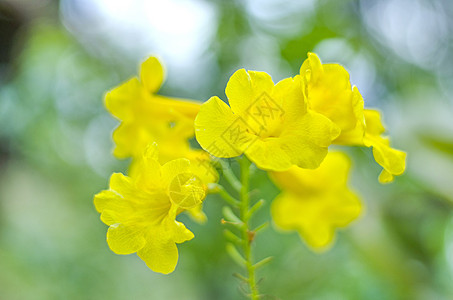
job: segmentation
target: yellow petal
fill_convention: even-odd
[[[279,228],[286,230],[296,230],[309,246],[318,251],[324,250],[333,241],[336,228],[347,226],[351,221],[357,218],[361,210],[361,205],[356,195],[346,189],[338,190],[334,193],[325,193],[306,195],[302,198],[296,194],[284,192],[275,199],[272,204],[271,209],[272,216],[275,223]]]
[[[389,183],[393,181],[394,180],[394,176],[390,173],[384,169],[380,174],[379,177],[379,182],[383,184],[385,183]]]
[[[406,153],[402,151],[391,148],[388,138],[371,136],[366,135],[364,140],[366,145],[373,148],[373,155],[377,163],[383,167],[387,172],[393,175],[400,175],[404,173],[405,167]]]
[[[174,221],[175,225],[174,229],[173,230],[173,235],[172,233],[173,238],[176,243],[182,243],[189,240],[193,239],[194,235],[193,234],[190,230],[185,227],[183,223],[176,221]]]
[[[144,156],[139,160],[138,158],[133,160],[130,169],[130,177],[134,178],[136,183],[137,188],[142,190],[151,192],[161,187],[161,167],[155,155],[157,151],[153,153],[153,146],[147,150]]]
[[[320,114],[309,111],[298,119],[297,123],[288,124],[279,137],[275,138],[271,138],[259,139],[248,147],[245,152],[247,156],[252,161],[260,168],[267,170],[281,171],[289,169],[293,164],[303,168],[313,169],[318,167],[323,160],[327,153],[327,148],[331,143],[339,134],[339,128],[328,119]]]
[[[127,177],[120,173],[113,173],[110,179],[110,190],[102,192],[95,196],[95,204],[98,210],[102,210],[101,220],[105,223],[109,225],[120,223],[141,222],[146,219],[149,222],[156,222],[162,219],[166,214],[170,206],[169,197],[160,190],[150,192],[146,189],[142,189],[137,186],[133,178]]]
[[[174,98],[176,97],[167,97],[158,95],[154,95],[151,99],[152,103],[155,107],[159,107],[162,110],[167,111],[176,115],[180,115],[192,120],[194,120],[201,106],[200,102],[193,100]]]
[[[145,239],[143,235],[144,228],[139,226],[134,225],[114,224],[109,227],[107,234],[107,241],[109,246],[111,250],[117,254],[130,254],[135,252],[139,250],[144,247],[145,243]]]
[[[94,200],[94,204],[96,209],[100,214],[106,208],[111,198],[118,197],[120,196],[116,193],[110,190],[105,190],[95,195]]]
[[[155,57],[150,57],[141,64],[140,71],[140,78],[141,82],[148,92],[153,93],[157,92],[163,82],[164,78],[164,70],[162,65],[159,60]]]
[[[347,186],[347,178],[350,166],[350,160],[342,153],[334,152],[329,154],[318,169],[311,170],[294,167],[284,172],[270,172],[271,179],[282,189],[282,193],[273,201],[271,211],[275,224],[280,228],[286,230],[297,230],[306,243],[316,251],[323,251],[333,241],[336,228],[345,227],[360,214],[361,206],[359,199]]]
[[[110,190],[116,192],[124,197],[129,198],[134,198],[136,195],[137,190],[135,188],[135,184],[131,178],[124,175],[120,173],[113,173],[110,178]]]
[[[195,120],[195,130],[196,138],[201,147],[212,155],[225,158],[238,156],[242,154],[244,145],[250,142],[254,137],[247,132],[248,128],[243,119],[236,115],[231,111],[230,107],[217,97],[212,97],[200,107],[200,111]]]
[[[353,112],[356,120],[356,127],[346,130],[342,130],[341,134],[335,139],[334,143],[341,145],[363,145],[363,138],[365,134],[365,130],[366,126],[365,124],[364,109],[364,101],[357,87],[354,86],[352,93],[352,101],[351,103],[353,108]]]
[[[314,53],[309,52],[307,55],[308,58],[304,61],[300,69],[300,75],[308,81],[306,82],[314,81],[312,82],[317,82],[319,79],[323,74],[323,67],[321,62],[318,56]]]
[[[159,155],[158,144],[155,142],[148,144],[144,152],[144,158],[147,160],[158,161]]]
[[[282,172],[268,172],[273,182],[283,190],[290,191],[299,195],[303,195],[313,193],[317,193],[329,189],[335,189],[339,187],[345,187],[347,184],[348,175],[351,167],[351,162],[348,156],[341,152],[329,152],[321,164],[319,168],[313,170],[301,168],[294,166],[286,171]]]
[[[170,183],[169,188],[169,193],[172,203],[179,207],[183,209],[191,209],[201,204],[206,195],[205,190],[205,186],[201,180],[198,177],[191,173],[182,173],[175,176]]]
[[[211,164],[211,160],[205,151],[201,150],[194,153],[190,157],[191,162],[190,166],[190,170],[189,172],[194,174],[200,178],[206,185],[210,183],[215,183],[218,181],[219,177],[218,173],[215,167]]]
[[[404,152],[390,147],[390,142],[388,138],[380,135],[386,131],[381,121],[381,117],[379,111],[366,109],[365,111],[366,131],[364,139],[364,144],[368,147],[373,147],[373,155],[377,163],[383,167],[386,172],[384,172],[380,175],[379,180],[382,183],[387,183],[393,181],[393,175],[401,175],[405,170],[406,153]]]
[[[193,220],[197,222],[198,223],[203,224],[207,221],[207,217],[205,213],[203,212],[202,208],[202,204],[199,205],[191,209],[187,210],[187,212],[191,218]]]
[[[148,239],[146,245],[142,249],[137,252],[138,256],[146,263],[149,268],[155,272],[166,274],[173,272],[176,266],[178,259],[178,251],[175,242],[158,236],[158,233],[156,233],[152,238]]]
[[[284,117],[284,121],[289,123],[297,120],[302,115],[306,113],[307,109],[307,105],[302,92],[302,87],[301,78],[299,75],[292,78],[287,78],[280,81],[276,84],[272,94],[272,99],[278,99],[274,101],[281,102],[281,106],[283,111]]]
[[[284,151],[283,147],[286,147],[283,140],[278,138],[268,138],[264,139],[258,139],[245,150],[246,155],[251,161],[255,163],[258,168],[265,170],[285,170],[289,168],[293,165],[291,158],[286,151]]]
[[[366,133],[369,135],[375,136],[379,136],[385,132],[385,128],[382,123],[381,118],[381,114],[378,110],[370,109],[364,109],[364,115],[366,123]]]
[[[147,97],[146,92],[141,85],[137,78],[133,78],[126,82],[106,93],[105,98],[105,105],[108,111],[113,115],[119,119],[125,121],[132,121],[134,118],[134,112],[136,108],[141,106],[143,101]]]
[[[352,91],[348,72],[341,66],[337,64],[326,64],[322,65],[318,57],[314,53],[309,53],[307,60],[303,63],[300,73],[304,80],[304,91],[309,103],[309,107],[315,111],[324,115],[337,125],[339,126],[342,131],[349,131],[357,127],[357,122],[362,120],[357,111],[357,97],[354,96]]]
[[[140,258],[144,260],[148,267],[153,271],[165,274],[171,273],[175,269],[178,259],[178,251],[175,243],[181,243],[193,238],[193,233],[188,230],[182,223],[175,221],[170,215],[158,226],[151,228],[146,238],[146,245],[140,250],[137,253]]]
[[[177,175],[190,172],[189,171],[190,165],[190,161],[187,159],[183,158],[179,158],[168,162],[164,164],[161,168],[161,182],[162,186],[167,188],[171,185],[170,184],[174,179]]]
[[[244,115],[251,105],[264,93],[271,94],[274,84],[270,76],[266,72],[248,71],[248,72],[244,69],[239,69],[230,77],[225,90],[231,109],[235,114]]]
[[[144,150],[149,143],[149,142],[158,140],[154,132],[147,130],[147,127],[142,126],[138,123],[128,123],[122,122],[118,127],[113,133],[113,139],[116,146],[114,150],[114,155],[118,158],[126,158],[131,156],[136,157],[141,156]]]
[[[130,203],[124,199],[121,195],[116,192],[110,190],[106,190],[101,192],[96,195],[94,199],[94,203],[96,208],[101,214],[101,219],[105,224],[110,225],[121,222],[125,222],[131,218],[134,214],[134,210]]]

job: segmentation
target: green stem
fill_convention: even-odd
[[[254,238],[254,234],[250,230],[250,225],[249,223],[251,215],[249,212],[250,207],[249,188],[250,162],[245,155],[239,160],[240,164],[240,171],[241,175],[240,178],[241,182],[240,199],[240,217],[244,224],[244,226],[242,226],[242,230],[243,248],[246,267],[248,274],[248,282],[250,290],[250,298],[253,300],[258,300],[259,295],[256,283],[255,274],[255,268],[252,262],[251,244]]]
[[[233,244],[227,244],[227,251],[234,260],[240,265],[244,265],[247,272],[247,278],[236,273],[237,277],[247,283],[249,287],[249,293],[248,295],[251,300],[258,300],[260,296],[257,288],[255,270],[270,261],[272,258],[266,258],[255,264],[253,264],[252,250],[251,247],[257,231],[261,230],[262,228],[266,227],[267,223],[262,224],[254,230],[251,229],[250,219],[259,208],[263,206],[264,200],[259,200],[252,207],[250,201],[250,185],[249,181],[251,172],[251,162],[244,156],[238,159],[240,170],[240,181],[235,175],[229,166],[227,166],[224,162],[220,162],[223,169],[223,174],[225,179],[239,194],[239,200],[237,200],[226,191],[222,186],[215,184],[210,187],[213,193],[217,193],[234,208],[239,209],[239,216],[236,216],[229,206],[224,207],[223,212],[225,219],[225,224],[230,224],[240,231],[240,237],[228,230],[225,231],[225,236],[235,244],[242,247],[242,255]]]

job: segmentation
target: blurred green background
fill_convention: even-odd
[[[242,299],[234,273],[240,271],[225,253],[220,212],[224,202],[214,196],[207,199],[204,207],[210,221],[201,226],[181,215],[181,219],[195,234],[195,239],[179,246],[180,258],[176,271],[168,276],[152,273],[136,255],[119,256],[109,251],[105,238],[107,227],[101,222],[92,202],[93,195],[107,186],[111,172],[126,170],[128,162],[113,159],[111,134],[117,123],[103,108],[103,93],[137,73],[139,63],[150,54],[158,54],[167,65],[168,77],[161,94],[204,100],[215,94],[226,100],[224,89],[228,78],[238,68],[266,71],[277,81],[296,74],[308,51],[315,51],[324,62],[339,62],[349,70],[352,83],[358,86],[368,107],[381,109],[395,147],[408,152],[407,172],[390,185],[380,185],[376,179],[380,171],[369,149],[347,149],[354,161],[351,185],[361,196],[366,207],[363,217],[338,234],[336,244],[329,252],[319,255],[310,252],[295,233],[282,234],[270,227],[257,238],[256,257],[275,256],[274,261],[259,272],[260,290],[267,299],[453,299],[453,1],[405,0],[295,1],[281,0],[212,1],[28,0],[0,0],[0,299]],[[279,193],[263,172],[258,172],[253,183],[268,202]],[[258,219],[269,218],[267,207]]]

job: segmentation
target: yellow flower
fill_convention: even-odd
[[[272,202],[271,213],[275,224],[280,228],[286,230],[296,230],[309,246],[316,251],[323,251],[331,244],[334,239],[336,228],[345,227],[359,216],[362,207],[359,198],[347,187],[347,180],[351,162],[345,154],[338,152],[330,152],[317,170],[310,170],[294,167],[284,172],[270,172],[270,177],[283,192]]]
[[[158,163],[157,152],[155,146],[148,149],[137,171],[132,178],[119,173],[114,173],[110,179],[110,188],[101,192],[95,196],[94,201],[97,211],[101,213],[101,220],[108,225],[107,240],[110,249],[117,254],[130,254],[136,252],[141,259],[145,261],[149,268],[156,272],[167,274],[174,271],[178,258],[177,244],[191,239],[195,236],[181,223],[175,220],[176,216],[182,211],[193,208],[200,204],[205,197],[206,187],[198,177],[190,172],[190,161],[186,159],[178,159],[170,161],[162,166]]]
[[[247,71],[240,69],[231,76],[226,88],[229,106],[217,97],[213,97],[203,104],[195,120],[195,135],[202,148],[215,156],[225,158],[238,156],[243,153],[261,169],[283,171],[295,165],[305,168],[317,168],[327,153],[327,148],[339,133],[338,127],[321,114],[308,110],[302,94],[300,76],[283,80],[275,85],[269,75],[263,72]]]
[[[380,136],[386,131],[381,123],[379,113],[374,110],[368,110],[364,109],[364,101],[356,86],[351,88],[348,72],[341,66],[337,64],[322,64],[317,55],[313,53],[308,53],[308,57],[301,66],[300,73],[303,79],[303,91],[307,101],[309,108],[327,117],[341,129],[340,135],[334,140],[333,144],[373,147],[374,158],[384,169],[379,178],[380,183],[389,182],[393,180],[393,175],[401,175],[405,169],[405,161],[406,155],[404,152],[391,148],[388,138]]]
[[[341,66],[337,64],[322,64],[316,54],[312,53],[308,53],[308,57],[301,66],[300,73],[303,79],[303,91],[310,108],[317,112],[322,114],[327,117],[333,122],[340,127],[341,131],[340,135],[336,138],[335,143],[340,144],[349,144],[351,137],[347,137],[348,134],[355,133],[354,137],[359,139],[363,137],[364,127],[363,110],[364,102],[357,88],[351,88],[348,72]]]
[[[200,108],[200,104],[194,101],[164,97],[156,94],[164,79],[164,69],[156,57],[151,57],[141,64],[140,73],[140,79],[133,78],[108,92],[105,97],[105,104],[110,113],[120,120],[122,124],[113,132],[113,138],[116,145],[114,155],[119,158],[140,157],[149,143],[158,142],[160,149],[160,163],[179,157],[192,158],[203,154],[198,150],[194,150],[190,148],[188,140],[194,136],[193,121]]]

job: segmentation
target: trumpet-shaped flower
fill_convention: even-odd
[[[316,54],[312,53],[308,53],[308,57],[301,66],[300,73],[303,79],[303,92],[309,107],[315,111],[324,115],[340,127],[341,132],[334,142],[338,144],[349,144],[352,138],[362,139],[364,133],[365,125],[363,115],[364,102],[357,88],[351,88],[348,72],[340,65],[336,64],[322,64]],[[349,136],[353,133],[353,137]]]
[[[243,153],[261,169],[283,171],[294,165],[305,168],[317,168],[327,153],[327,148],[338,135],[340,131],[336,125],[323,115],[308,109],[303,97],[300,76],[293,78],[284,79],[275,85],[268,73],[240,69],[231,76],[226,88],[229,106],[217,97],[213,97],[203,104],[195,120],[195,134],[200,145],[212,155],[225,158],[238,156]]]
[[[148,144],[155,142],[159,143],[161,163],[178,157],[193,158],[201,156],[208,157],[199,150],[194,150],[190,148],[188,140],[194,136],[193,121],[201,106],[198,102],[161,96],[156,94],[164,79],[164,69],[156,57],[151,57],[142,63],[140,70],[140,79],[133,78],[108,92],[105,97],[105,104],[110,113],[121,121],[120,126],[113,132],[113,138],[116,145],[114,155],[119,158],[125,158],[130,157],[139,158]]]
[[[194,235],[181,223],[175,220],[176,216],[182,211],[197,207],[205,197],[206,187],[196,175],[190,172],[190,161],[182,158],[170,161],[161,166],[158,161],[156,147],[150,147],[138,166],[134,176],[130,177],[115,172],[111,177],[109,190],[105,190],[97,194],[94,199],[95,207],[101,214],[101,220],[108,225],[107,240],[110,249],[117,254],[129,254],[137,252],[138,256],[145,261],[149,268],[156,272],[167,274],[174,270],[178,259],[178,252],[176,244],[192,239]]]
[[[317,55],[313,53],[308,53],[308,57],[301,66],[300,73],[303,79],[303,92],[310,109],[322,114],[327,117],[341,129],[341,134],[334,140],[334,144],[373,147],[374,158],[384,169],[379,178],[380,182],[389,182],[393,180],[393,175],[401,175],[405,169],[405,159],[406,155],[404,152],[391,148],[388,138],[380,136],[385,130],[381,123],[378,111],[364,109],[364,101],[356,86],[351,88],[348,72],[341,66],[337,64],[322,64]]]
[[[286,230],[296,230],[304,241],[315,251],[321,251],[326,249],[334,239],[336,228],[344,227],[357,218],[361,211],[361,204],[359,198],[347,187],[347,180],[351,162],[345,154],[338,152],[330,152],[317,170],[309,170],[295,167],[283,172],[270,172],[270,177],[282,191],[272,203],[271,211],[274,222],[279,228]]]

